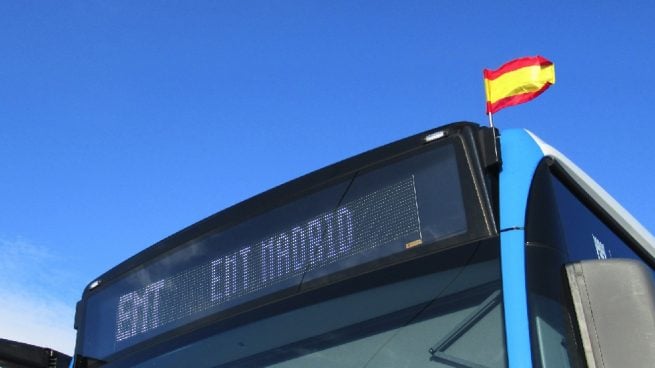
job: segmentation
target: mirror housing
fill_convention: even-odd
[[[600,259],[598,260],[586,260],[566,265],[566,277],[581,340],[582,349],[589,368],[602,367],[642,367],[651,366],[655,360],[655,288],[651,270],[638,261],[629,259]]]

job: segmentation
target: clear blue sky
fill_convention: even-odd
[[[485,124],[482,68],[495,68],[515,57],[541,54],[556,64],[557,84],[533,102],[501,111],[494,118],[501,129],[521,127],[530,129],[581,166],[650,230],[655,231],[653,129],[655,42],[655,5],[649,1],[546,2],[506,1],[327,1],[148,1],[0,2],[0,299],[0,336],[50,346],[71,353],[73,344],[72,315],[84,286],[99,274],[151,244],[219,210],[300,175],[368,149],[449,122],[467,120]]]

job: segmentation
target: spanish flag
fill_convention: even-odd
[[[492,114],[506,107],[528,102],[538,96],[555,83],[555,77],[554,64],[550,61],[541,56],[534,56],[515,59],[503,65],[498,70],[492,70],[484,69],[484,77],[487,105],[486,110],[487,114]]]

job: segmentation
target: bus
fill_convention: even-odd
[[[440,127],[380,147],[326,167],[269,190],[208,217],[147,248],[93,280],[84,291],[75,314],[77,336],[73,367],[273,367],[280,368],[323,367],[391,368],[406,367],[645,367],[655,362],[655,293],[654,288],[655,238],[600,187],[567,158],[526,130],[501,131],[462,121]]]
[[[52,349],[0,338],[0,367],[5,368],[63,368],[68,367],[71,362],[71,357]]]

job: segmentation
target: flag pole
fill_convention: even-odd
[[[493,120],[493,114],[490,112],[488,112],[489,122],[490,127],[492,131],[493,140],[494,152],[497,158],[498,156],[499,158],[498,145],[498,138],[496,134],[496,128],[494,127]]]

